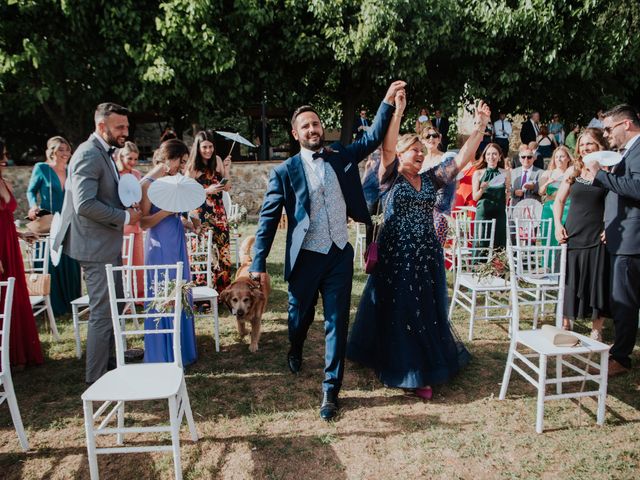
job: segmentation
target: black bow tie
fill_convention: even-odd
[[[323,158],[323,154],[321,150],[320,152],[316,152],[312,154],[312,159],[315,160],[320,158],[321,159]]]
[[[111,156],[112,158],[112,156],[116,150],[116,147],[109,147],[107,152],[110,158]]]

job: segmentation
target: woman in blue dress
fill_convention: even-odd
[[[47,140],[46,161],[35,164],[27,190],[27,197],[30,208],[28,216],[33,220],[41,209],[55,213],[61,211],[65,193],[64,187],[67,176],[67,164],[71,155],[71,149],[69,143],[62,137],[56,136]],[[81,275],[79,263],[63,253],[58,266],[49,265],[49,272],[51,276],[51,298],[52,308],[55,316],[63,315],[71,311],[70,302],[81,296]]]
[[[190,282],[190,273],[184,226],[180,214],[161,210],[150,202],[147,192],[151,184],[156,180],[165,176],[178,174],[186,163],[190,151],[182,141],[174,139],[163,142],[154,156],[154,168],[141,180],[143,195],[141,205],[143,216],[140,223],[143,229],[148,229],[145,242],[145,265],[163,265],[183,262],[183,281]],[[144,339],[145,349],[144,362],[174,362],[172,334],[146,334]],[[181,320],[181,338],[182,364],[186,366],[194,362],[197,358],[194,318],[183,308]],[[160,328],[171,328],[170,319],[163,316],[159,321],[153,318],[145,318],[145,329]],[[153,297],[154,293],[149,285],[146,296]]]
[[[482,139],[490,114],[488,106],[482,102],[478,104],[473,131],[458,155],[438,164],[423,173],[419,174],[424,158],[423,149],[418,136],[411,134],[398,138],[401,115],[406,104],[403,91],[396,98],[396,110],[383,143],[383,151],[380,169],[381,184],[384,195],[381,200],[384,207],[384,221],[379,238],[379,261],[374,272],[367,281],[349,338],[347,355],[350,359],[373,369],[385,386],[413,390],[421,398],[429,399],[432,395],[431,385],[446,383],[470,360],[470,355],[458,338],[448,320],[448,301],[443,250],[436,236],[433,219],[438,190],[455,181],[456,175],[473,157]]]

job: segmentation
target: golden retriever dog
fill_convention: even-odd
[[[249,349],[252,353],[257,351],[261,330],[261,319],[267,305],[270,292],[270,280],[267,274],[266,284],[259,284],[249,278],[249,269],[252,262],[251,251],[255,241],[255,236],[249,236],[242,243],[240,249],[240,260],[241,264],[236,274],[234,282],[221,293],[220,300],[227,305],[232,314],[236,316],[238,333],[242,339],[249,333],[246,327],[247,322],[251,323],[250,342]]]

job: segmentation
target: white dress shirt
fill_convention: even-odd
[[[107,144],[105,140],[94,131],[93,135],[99,142],[100,144],[107,153],[111,160],[111,164],[114,171],[118,180],[120,176],[116,166],[115,161],[110,157],[109,152],[111,146]],[[129,212],[125,208],[125,220],[123,224],[128,225],[130,220],[130,216]]]
[[[311,184],[310,187],[314,190],[320,187],[324,186],[325,164],[323,158],[313,158],[313,154],[316,153],[301,146],[300,154],[303,161],[311,173],[309,176],[308,180]],[[322,154],[322,151],[318,152]]]
[[[494,124],[495,136],[499,138],[504,138],[508,139],[512,133],[512,126],[510,122],[506,119],[502,120],[503,119],[498,119]]]

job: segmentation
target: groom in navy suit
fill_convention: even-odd
[[[303,345],[314,316],[318,295],[322,294],[325,324],[325,379],[323,383],[323,398],[319,416],[326,420],[332,420],[338,414],[338,396],[342,383],[349,317],[353,268],[353,248],[348,242],[347,217],[366,224],[371,223],[360,181],[358,163],[372,153],[383,140],[395,109],[393,105],[396,93],[405,87],[405,81],[396,81],[390,86],[370,128],[355,142],[347,146],[337,143],[323,149],[324,131],[318,115],[311,106],[300,106],[294,113],[291,121],[293,137],[300,143],[301,151],[272,170],[260,215],[251,274],[253,279],[265,281],[266,263],[284,206],[288,221],[284,276],[289,285],[288,319],[290,347],[287,357],[289,369],[295,374],[301,369]]]

